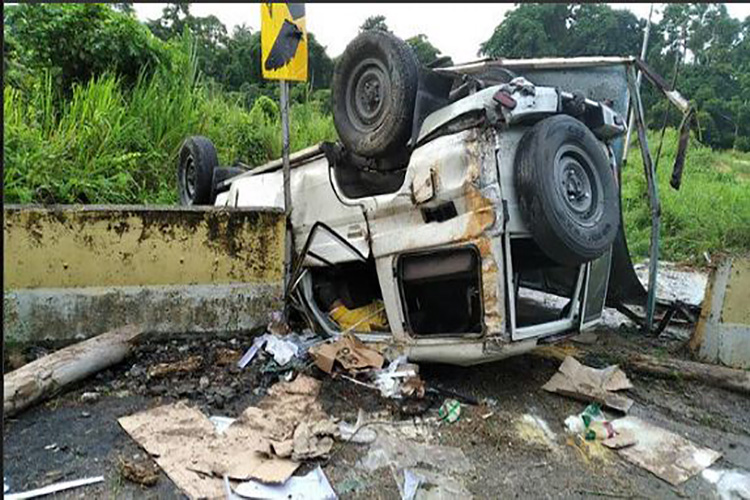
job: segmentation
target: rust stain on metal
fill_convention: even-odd
[[[498,280],[502,278],[499,272],[499,267],[492,249],[491,241],[489,237],[483,236],[473,241],[479,250],[481,258],[482,274],[482,290],[484,309],[484,321],[486,329],[488,333],[496,333],[502,331],[503,314],[502,299],[498,293]]]

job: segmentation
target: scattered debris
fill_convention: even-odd
[[[293,437],[293,450],[291,455],[293,460],[300,461],[320,457],[327,457],[331,451],[334,441],[334,437],[338,437],[338,426],[333,422],[327,419],[323,419],[314,422],[308,421],[300,423],[295,429]]]
[[[179,361],[166,363],[160,363],[149,368],[147,373],[150,378],[157,378],[178,373],[188,373],[197,370],[201,365],[203,361],[202,356],[194,355]]]
[[[274,359],[279,366],[283,366],[289,363],[298,353],[298,348],[296,344],[275,335],[267,334],[263,336],[266,337],[264,350],[272,355]]]
[[[240,359],[237,363],[239,368],[245,368],[254,358],[261,348],[271,355],[278,366],[283,367],[287,365],[295,358],[300,358],[305,356],[309,347],[319,342],[318,336],[311,332],[300,336],[295,333],[289,333],[282,337],[271,333],[267,333],[258,337],[256,337],[252,345]]]
[[[378,389],[383,397],[400,399],[403,395],[410,395],[414,394],[418,397],[423,397],[425,389],[423,381],[418,377],[419,365],[408,363],[406,356],[402,355],[390,362],[388,367],[375,372],[375,385]]]
[[[593,331],[589,330],[574,336],[571,339],[571,341],[578,344],[587,345],[592,345],[596,343],[598,339],[598,335]]]
[[[651,472],[675,487],[709,466],[721,457],[721,453],[715,451],[708,448],[701,448],[681,436],[655,426],[636,417],[629,416],[612,421],[615,432],[622,433],[627,430],[634,435],[637,442],[631,446],[616,451],[627,460]]]
[[[460,419],[461,411],[461,405],[457,400],[453,399],[446,399],[443,403],[438,410],[438,415],[441,421],[445,421],[450,423],[454,423]]]
[[[721,500],[750,500],[750,473],[740,470],[725,470],[708,468],[702,471],[702,477],[710,483],[716,485],[717,494]]]
[[[255,407],[249,407],[230,425],[219,434],[210,420],[199,411],[180,402],[159,407],[119,419],[120,424],[156,461],[174,483],[190,497],[222,496],[223,488],[220,476],[243,481],[252,479],[267,483],[284,483],[299,466],[299,462],[275,455],[276,444],[292,439],[296,428],[301,422],[319,421],[326,416],[316,399],[320,388],[319,381],[300,374],[293,382],[279,382],[270,388],[266,397]]]
[[[159,471],[158,467],[152,460],[148,459],[141,461],[133,461],[121,458],[120,461],[120,473],[122,477],[134,483],[149,487],[153,486],[158,482],[159,476]]]
[[[278,311],[274,311],[271,315],[271,320],[267,327],[267,331],[272,334],[278,336],[282,337],[287,335],[292,332],[288,324],[284,320],[282,312]]]
[[[265,335],[256,338],[250,348],[246,351],[237,364],[240,369],[244,369],[254,358],[265,342]]]
[[[371,428],[365,428],[365,412],[360,408],[358,412],[357,421],[353,425],[343,421],[339,422],[339,436],[342,441],[360,444],[372,443],[377,438],[377,434],[375,430]]]
[[[420,475],[416,474],[411,469],[404,469],[403,472],[404,478],[402,487],[400,488],[400,492],[402,500],[412,500],[415,498],[417,491],[424,480]]]
[[[541,417],[529,414],[525,414],[516,420],[515,425],[515,429],[518,436],[524,441],[528,443],[539,445],[552,450],[556,450],[557,446],[555,445],[556,435],[550,428],[546,421]]]
[[[103,475],[94,477],[57,483],[40,488],[20,493],[16,493],[4,494],[4,500],[19,500],[28,499],[51,494],[79,487],[97,483],[104,481]]]
[[[83,379],[123,360],[131,351],[132,345],[142,332],[134,326],[126,326],[70,346],[33,361],[16,370],[4,375],[4,416],[11,416],[33,404],[58,392],[65,386]]]
[[[347,370],[357,370],[365,368],[382,368],[384,360],[383,356],[376,351],[368,347],[351,333],[348,333],[331,342],[320,343],[311,347],[308,352],[318,367],[327,373],[331,373],[333,369],[336,360]]]
[[[471,494],[463,484],[462,479],[472,470],[472,466],[461,449],[445,446],[424,444],[410,439],[404,439],[403,434],[394,427],[385,425],[381,428],[375,441],[366,455],[357,462],[356,468],[372,471],[387,467],[394,471],[410,469],[411,473],[422,477],[424,484],[430,484],[430,498],[470,498]],[[396,480],[401,491],[401,480]]]
[[[627,429],[622,429],[613,436],[609,438],[602,441],[602,445],[603,445],[611,449],[617,450],[623,448],[636,444],[637,440],[635,434],[631,431]]]
[[[335,500],[337,496],[322,469],[318,466],[306,475],[302,476],[293,476],[281,485],[269,485],[256,481],[249,481],[241,483],[235,488],[235,493],[243,497],[252,498],[259,498],[273,500]]]
[[[83,403],[93,403],[99,400],[101,396],[98,392],[85,392],[80,396],[80,401]]]
[[[630,389],[632,385],[625,374],[616,364],[603,369],[596,369],[583,365],[571,356],[567,356],[555,374],[542,388],[547,391],[586,401],[594,401],[609,407],[627,413],[634,402],[625,396],[613,393],[616,391]]]
[[[240,360],[242,355],[240,352],[233,349],[225,348],[219,348],[216,352],[214,359],[214,363],[218,366],[228,366],[235,365]]]
[[[217,434],[223,434],[230,425],[236,421],[235,418],[220,416],[212,416],[208,419],[214,426]]]

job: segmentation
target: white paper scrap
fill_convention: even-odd
[[[5,494],[3,498],[6,500],[19,500],[33,498],[58,492],[78,487],[105,481],[103,476],[101,476],[57,483],[33,490],[25,492],[19,493]]]
[[[252,480],[240,483],[235,489],[235,494],[248,498],[260,498],[272,500],[336,500],[337,496],[320,466],[303,476],[293,476],[284,483],[279,485],[271,485]]]

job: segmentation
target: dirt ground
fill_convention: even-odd
[[[161,470],[155,485],[145,487],[124,477],[123,463],[149,464],[150,460],[117,424],[117,418],[179,399],[187,400],[208,415],[236,416],[248,406],[256,403],[280,376],[260,357],[242,371],[234,363],[251,342],[251,338],[195,339],[145,342],[123,363],[88,380],[56,398],[5,421],[3,440],[4,477],[14,493],[58,482],[103,474],[105,482],[56,495],[60,498],[184,498]],[[422,364],[420,373],[428,386],[450,390],[479,400],[479,406],[463,405],[460,421],[452,424],[427,423],[430,444],[460,448],[471,466],[459,479],[474,498],[521,497],[544,498],[670,498],[683,497],[718,498],[714,485],[697,475],[676,488],[599,445],[591,446],[567,434],[563,422],[567,416],[581,412],[586,404],[544,391],[540,387],[555,373],[560,361],[536,355],[527,355],[469,368]],[[722,453],[722,457],[712,468],[750,470],[750,398],[720,389],[678,379],[666,380],[627,373],[635,387],[628,394],[636,401],[630,413]],[[368,454],[369,444],[336,444],[329,460],[318,461],[340,498],[400,498],[395,476],[387,467],[370,472],[357,465]],[[576,350],[578,359],[592,367],[602,367],[633,352],[646,352],[659,356],[685,357],[680,342],[646,338],[629,328],[601,328],[594,344],[567,343],[563,347]],[[320,397],[328,414],[354,422],[358,408],[391,420],[406,420],[395,401],[381,398],[375,391],[340,378],[335,380],[310,365],[303,370],[324,381]],[[154,376],[147,374],[158,363],[188,360],[194,361],[191,371]],[[443,398],[437,398],[425,417],[434,417]],[[419,494],[429,496],[429,486]],[[315,462],[300,469],[305,473]]]

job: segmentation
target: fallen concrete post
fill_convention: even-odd
[[[99,371],[122,361],[131,351],[133,343],[142,332],[140,328],[130,325],[106,333],[55,352],[28,364],[4,376],[4,416],[11,416],[36,403],[59,392],[65,386],[83,379]]]
[[[667,358],[661,359],[646,355],[640,355],[630,359],[627,364],[630,369],[640,372],[659,376],[672,377],[694,380],[742,393],[750,394],[750,372],[713,365]]]

